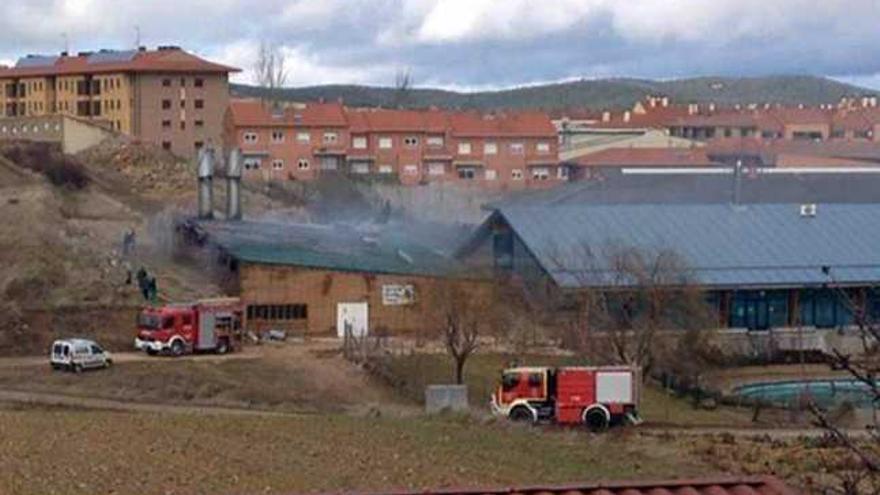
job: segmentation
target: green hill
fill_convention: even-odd
[[[766,102],[812,105],[837,102],[842,96],[875,93],[868,89],[821,77],[809,76],[770,76],[766,77],[703,77],[662,81],[624,78],[612,79],[583,80],[481,92],[458,92],[426,88],[410,89],[403,98],[394,88],[350,85],[326,85],[283,89],[282,94],[284,99],[292,101],[336,100],[341,99],[347,104],[355,106],[401,106],[415,108],[430,107],[472,109],[515,108],[532,108],[553,109],[573,107],[612,108],[628,107],[648,94],[661,94],[670,96],[675,102],[715,102],[723,104]],[[232,85],[233,95],[258,97],[264,94],[264,89],[245,85]]]

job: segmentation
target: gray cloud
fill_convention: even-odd
[[[739,75],[802,73],[829,75],[877,87],[880,75],[880,3],[873,0],[709,0],[251,0],[4,0],[7,15],[0,19],[0,61],[11,61],[21,54],[61,51],[65,32],[73,50],[133,46],[136,25],[147,45],[177,43],[204,55],[248,69],[259,39],[269,39],[283,46],[291,69],[292,84],[349,83],[389,84],[398,68],[410,67],[418,84],[465,88],[503,86],[578,77],[624,76],[662,78],[712,74]]]

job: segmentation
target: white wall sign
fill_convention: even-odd
[[[382,286],[382,297],[383,305],[407,305],[415,303],[415,293],[414,286],[410,284],[390,284]]]

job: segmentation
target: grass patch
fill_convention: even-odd
[[[338,415],[297,418],[238,418],[185,415],[164,415],[74,411],[60,412],[39,410],[30,412],[0,411],[0,465],[4,465],[4,476],[0,477],[0,492],[21,494],[138,493],[273,493],[288,492],[399,489],[422,489],[433,487],[559,483],[616,478],[659,478],[705,474],[708,468],[689,454],[689,448],[650,437],[631,438],[626,435],[592,436],[582,432],[513,427],[505,424],[486,424],[464,419],[422,419],[360,418]]]
[[[711,410],[694,408],[690,400],[676,396],[651,383],[647,383],[642,389],[641,415],[647,422],[687,426],[724,426],[751,425],[749,410],[721,407]],[[501,371],[517,359],[520,365],[549,366],[580,365],[587,364],[574,357],[566,356],[531,355],[515,357],[511,354],[475,354],[466,364],[465,377],[471,405],[487,409],[489,398],[497,386]],[[389,358],[388,369],[394,377],[400,391],[409,401],[422,402],[425,387],[430,384],[451,383],[453,379],[453,362],[446,354],[413,353]]]

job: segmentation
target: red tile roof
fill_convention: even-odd
[[[449,126],[447,113],[439,110],[403,110],[381,109],[347,109],[345,113],[352,128],[352,132],[432,132],[443,133]]]
[[[186,72],[221,73],[240,72],[240,69],[211,62],[180,49],[176,48],[146,51],[135,51],[130,60],[98,62],[90,62],[89,55],[62,56],[45,65],[0,68],[0,78],[13,77],[32,77],[85,74],[95,74],[115,72],[139,72],[143,73],[162,72]],[[90,55],[101,55],[100,51]]]
[[[258,127],[283,127],[287,126],[304,127],[344,127],[348,125],[343,105],[337,102],[327,103],[310,103],[299,106],[286,106],[279,115],[273,115],[270,105],[259,100],[249,99],[232,99],[229,108],[235,126]]]
[[[511,112],[491,114],[481,114],[473,112],[456,112],[449,114],[449,118],[452,134],[458,137],[533,137],[556,138],[556,130],[548,114],[540,112]]]
[[[513,487],[482,489],[447,489],[408,491],[390,491],[375,492],[375,495],[547,495],[728,495],[799,495],[801,492],[787,486],[777,478],[770,476],[752,476],[748,477],[726,477],[664,481],[620,481],[585,483],[562,486]]]
[[[709,166],[717,164],[707,156],[705,148],[609,148],[576,158],[571,162],[584,166],[596,167],[641,166]]]

